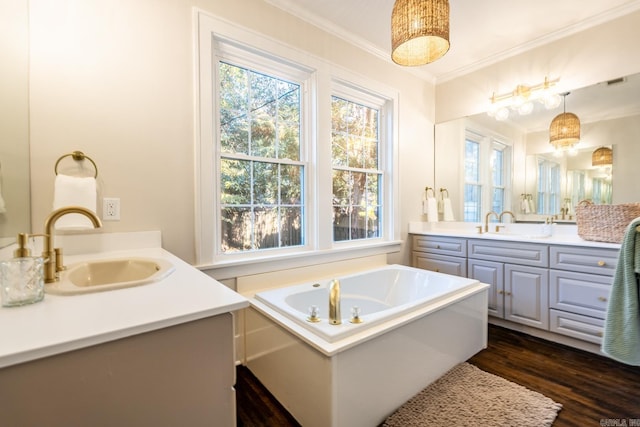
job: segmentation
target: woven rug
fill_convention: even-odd
[[[420,392],[403,405],[384,422],[383,427],[437,426],[493,426],[534,427],[551,426],[562,406],[541,394],[528,389],[498,376],[486,372],[468,363],[462,363],[450,370],[442,377]]]

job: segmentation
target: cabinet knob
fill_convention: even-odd
[[[505,295],[510,296],[513,294],[510,292],[505,292]]]
[[[504,291],[502,290],[498,290],[497,294],[498,293],[500,295],[504,294]]]
[[[600,296],[599,295],[598,300],[602,302],[607,302],[607,298],[602,296]]]
[[[600,260],[597,262],[598,266],[603,266],[607,263],[605,261],[601,260]]]
[[[439,269],[437,268],[436,267],[435,272],[439,272]]]
[[[438,243],[436,246],[436,249],[440,249],[440,245]]]

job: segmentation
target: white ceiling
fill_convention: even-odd
[[[640,9],[640,0],[450,0],[450,50],[444,57],[433,63],[421,66],[419,71],[440,81],[466,73],[480,67]],[[264,0],[267,2],[342,38],[390,60],[390,20],[394,0]]]

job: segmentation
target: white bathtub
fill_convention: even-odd
[[[390,265],[361,273],[340,277],[342,325],[329,325],[328,318],[329,306],[328,289],[330,280],[318,281],[257,293],[254,299],[263,303],[329,342],[335,342],[349,335],[353,335],[387,320],[437,301],[458,292],[477,285],[477,280],[454,276],[398,265]],[[311,322],[307,320],[311,305],[319,308],[319,322]],[[356,324],[350,322],[352,307],[359,307],[362,323]]]
[[[245,311],[245,364],[304,427],[377,426],[399,406],[454,366],[466,360],[486,346],[487,334],[487,285],[474,280],[402,266],[391,265],[340,278],[342,325],[328,325],[329,280],[313,281],[289,287],[260,292],[250,299],[251,307]],[[306,321],[310,304],[320,306],[321,323],[311,323]],[[349,322],[351,305],[360,306],[363,323],[353,324]]]

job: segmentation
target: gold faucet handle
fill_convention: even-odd
[[[503,225],[496,225],[495,228],[495,232],[497,233],[499,232],[501,228],[505,228],[505,226]]]
[[[54,249],[55,255],[55,272],[59,272],[67,269],[64,265],[63,260],[63,255],[62,248],[56,248]]]

